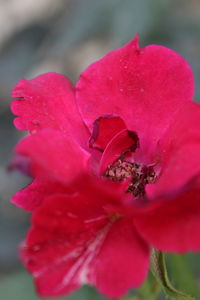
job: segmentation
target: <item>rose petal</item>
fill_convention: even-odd
[[[34,133],[42,129],[49,128],[60,130],[71,134],[83,143],[84,145],[88,137],[88,134],[81,119],[75,103],[74,92],[74,88],[65,76],[55,73],[48,73],[39,76],[31,80],[21,80],[12,91],[12,97],[19,99],[12,102],[12,112],[18,116],[15,120],[16,129],[27,130]]]
[[[108,219],[101,215],[102,211],[101,207],[96,211],[87,209],[87,200],[82,197],[73,196],[67,197],[63,195],[57,195],[46,200],[39,208],[34,215],[33,220],[33,227],[27,237],[25,245],[21,247],[21,257],[25,265],[35,278],[36,283],[39,294],[44,297],[51,296],[59,296],[67,294],[76,289],[82,284],[87,283],[88,273],[89,269],[101,246],[110,227],[107,225]],[[79,206],[82,201],[85,205]]]
[[[147,191],[149,197],[154,198],[174,190],[181,189],[183,185],[194,176],[200,173],[200,128],[199,124],[200,116],[200,105],[194,102],[191,102],[184,105],[175,116],[166,133],[159,142],[159,150],[157,159],[160,167],[160,176],[156,183],[148,186]]]
[[[16,148],[16,152],[26,156],[30,158],[31,168],[33,174],[41,177],[50,178],[54,178],[60,180],[65,183],[69,182],[75,178],[79,174],[88,168],[88,164],[89,154],[78,145],[76,141],[62,133],[62,132],[50,129],[49,130],[45,129],[33,135],[26,137],[18,144]]]
[[[51,195],[63,192],[64,193],[69,192],[69,188],[66,186],[57,181],[47,181],[39,179],[35,179],[31,184],[16,193],[11,200],[11,202],[27,211],[31,212],[38,208],[43,202],[43,201]]]
[[[139,141],[138,137],[136,133],[128,130],[123,130],[116,135],[114,137],[109,143],[106,148],[102,156],[100,164],[100,174],[103,174],[108,166],[118,159],[123,155],[128,152],[134,152],[137,148],[139,145]]]
[[[199,176],[196,180],[192,180],[188,185],[183,188],[182,192],[178,191],[177,193],[171,194],[162,199],[158,199],[157,201],[160,205],[156,205],[154,209],[151,208],[146,210],[135,218],[135,224],[137,229],[146,241],[158,250],[182,253],[189,251],[199,251],[200,247],[200,217],[199,219],[200,211],[199,199],[200,191],[200,180]]]
[[[102,116],[97,119],[97,121],[96,119],[93,125],[93,131],[91,137],[89,141],[90,147],[95,148],[102,151],[104,150],[111,139],[119,132],[124,129],[126,129],[126,126],[124,122],[119,116],[113,115],[105,115],[107,116]]]
[[[97,193],[96,197],[88,198],[81,190],[81,194],[67,195],[55,195],[49,198],[35,211],[32,221],[33,226],[27,237],[25,244],[21,248],[21,257],[25,265],[34,276],[39,294],[44,297],[65,295],[73,291],[83,284],[88,283],[94,284],[104,295],[121,295],[126,293],[129,288],[137,286],[144,280],[148,270],[149,252],[148,248],[141,238],[137,234],[132,225],[132,219],[115,221],[109,218],[104,212],[103,203],[108,203],[108,199],[106,199]]]
[[[110,298],[116,298],[121,297],[127,293],[129,289],[138,287],[145,279],[147,275],[149,263],[149,249],[145,242],[139,237],[130,220],[125,219],[121,219],[114,224],[108,233],[98,256],[94,263],[91,278],[92,282],[100,292]]]
[[[94,63],[86,69],[81,76],[77,86],[76,98],[83,118],[87,126],[91,129],[94,121],[100,116],[107,114],[116,114],[122,117],[129,129],[137,132],[140,139],[141,151],[140,156],[147,160],[146,156],[149,156],[148,160],[151,161],[157,141],[168,126],[173,117],[175,112],[182,106],[183,102],[191,100],[194,93],[194,83],[192,71],[187,63],[183,58],[173,51],[167,48],[161,46],[153,45],[148,46],[143,49],[139,48],[137,37],[123,47],[113,51],[100,60]]]

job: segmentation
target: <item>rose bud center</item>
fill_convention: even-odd
[[[105,173],[104,172],[104,177],[105,177],[110,180],[116,182],[120,182],[127,178],[130,178],[130,183],[126,191],[127,193],[131,193],[132,194],[136,197],[143,197],[145,194],[145,185],[154,183],[156,179],[156,174],[154,170],[152,165],[146,166],[142,164],[135,162],[126,161],[126,160],[120,158],[112,164],[108,166]]]

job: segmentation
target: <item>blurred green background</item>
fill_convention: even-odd
[[[9,203],[9,198],[19,189],[27,184],[28,179],[15,172],[11,173],[7,172],[6,168],[12,155],[12,149],[23,133],[16,131],[12,123],[13,117],[9,111],[10,99],[10,89],[23,77],[30,78],[45,72],[54,71],[65,74],[75,83],[81,71],[88,65],[99,58],[112,49],[122,45],[139,33],[141,46],[151,43],[162,44],[175,50],[185,57],[194,70],[196,82],[195,100],[200,99],[200,0],[39,0],[0,0],[0,121],[0,299],[9,300],[19,299],[24,300],[35,300],[39,299],[34,293],[30,276],[23,270],[17,256],[17,246],[24,236],[29,224],[29,215]],[[190,254],[186,256],[169,255],[168,261],[171,277],[176,286],[180,286],[200,299],[200,295],[198,286],[200,281],[200,258],[198,254]],[[74,300],[104,299],[97,295],[94,290],[87,287],[65,299]],[[196,274],[193,282],[192,274]]]

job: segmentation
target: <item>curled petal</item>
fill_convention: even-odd
[[[104,150],[111,139],[119,132],[124,129],[126,129],[126,126],[124,122],[119,116],[113,115],[106,115],[100,117],[96,120],[95,121],[93,125],[93,131],[91,137],[89,141],[90,147],[95,148],[102,151]]]
[[[108,166],[118,159],[122,156],[129,152],[135,152],[139,145],[139,141],[138,137],[136,133],[128,130],[123,130],[116,135],[114,137],[109,143],[106,148],[102,156],[100,164],[100,174],[103,174]]]

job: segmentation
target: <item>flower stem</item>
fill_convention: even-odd
[[[175,300],[195,300],[195,298],[180,291],[174,288],[171,283],[169,279],[165,261],[165,258],[163,253],[154,249],[153,248],[152,255],[152,260],[151,258],[152,265],[151,269],[153,274],[158,281],[162,287],[162,288],[166,295]]]

